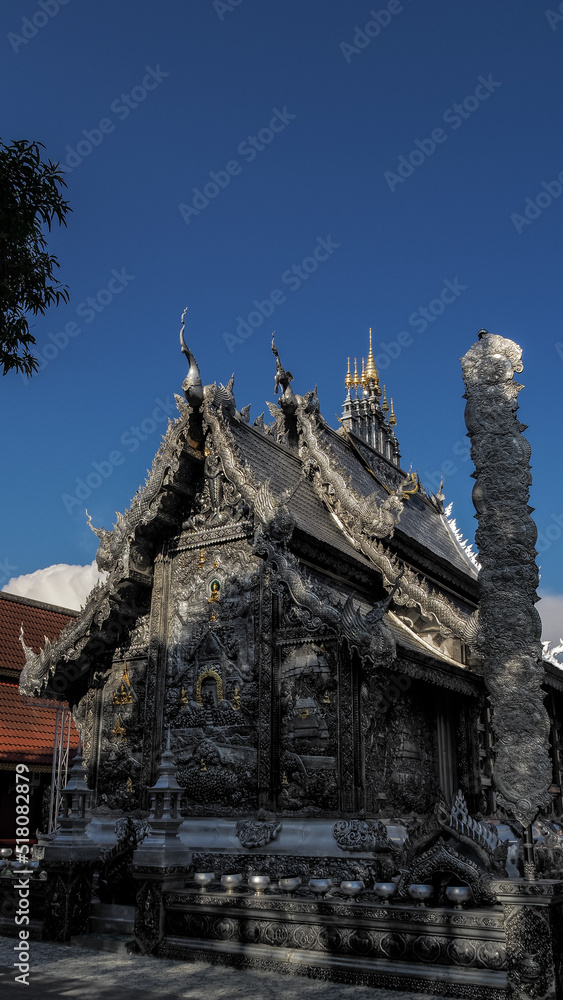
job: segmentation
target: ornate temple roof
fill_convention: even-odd
[[[290,508],[300,530],[369,566],[369,560],[354,547],[303,474],[303,463],[296,450],[247,424],[233,419],[231,429],[235,441],[259,482],[269,480],[271,491],[279,498],[286,489],[295,489],[290,502]],[[395,547],[410,551],[413,559],[415,551],[424,560],[427,568],[429,561],[450,575],[453,568],[460,577],[472,596],[476,596],[474,585],[477,579],[477,570],[450,530],[444,513],[420,489],[405,501],[400,520],[394,532]],[[323,423],[321,437],[324,448],[361,496],[367,498],[375,494],[381,504],[387,498],[389,486],[395,489],[399,481],[409,474],[396,467],[389,471],[386,485],[382,475],[380,481],[373,477],[352,447],[349,436],[344,436]]]
[[[372,354],[364,368],[364,398],[358,401],[356,386],[348,393],[340,432],[329,427],[320,412],[316,389],[298,397],[291,388],[292,374],[283,368],[277,349],[272,345],[276,360],[275,390],[280,402],[268,405],[273,422],[265,425],[262,415],[250,426],[248,406],[238,411],[232,384],[203,386],[197,363],[183,340],[183,326],[180,340],[190,368],[183,384],[184,398],[176,396],[180,417],[171,422],[144,486],[138,490],[128,511],[119,516],[113,530],[94,529],[100,541],[97,559],[99,568],[110,576],[93,590],[77,620],[71,623],[59,641],[47,645],[39,655],[29,648],[20,688],[30,694],[45,688],[58,663],[71,660],[76,667],[90,662],[89,649],[101,635],[112,631],[115,647],[135,619],[151,583],[153,558],[163,543],[181,532],[188,520],[211,451],[216,456],[224,476],[243,499],[249,514],[250,535],[270,537],[298,550],[300,538],[307,538],[314,551],[333,559],[333,568],[349,564],[348,580],[358,580],[359,589],[392,593],[396,604],[418,609],[425,619],[435,621],[449,633],[470,644],[476,627],[472,619],[477,603],[477,569],[449,527],[439,499],[425,494],[416,475],[401,470],[393,420],[375,383],[376,373]]]

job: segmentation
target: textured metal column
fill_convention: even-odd
[[[531,478],[529,463],[531,448],[521,432],[526,428],[516,417],[518,395],[523,386],[513,380],[513,375],[522,371],[521,350],[514,342],[481,329],[478,340],[461,360],[467,400],[465,417],[471,444],[471,455],[475,465],[473,498],[478,524],[476,539],[481,563],[478,646],[484,658],[485,679],[492,703],[495,740],[494,782],[498,802],[526,828],[548,803],[552,772],[548,749],[549,719],[544,705],[541,622],[536,608],[538,577],[535,546],[537,532],[528,503]],[[527,877],[533,877],[533,864],[527,864]]]

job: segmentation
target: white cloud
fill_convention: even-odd
[[[542,620],[542,639],[551,641],[552,646],[559,644],[561,637],[563,637],[563,595],[541,594],[541,599],[536,606]]]
[[[99,572],[95,560],[89,565],[85,566],[62,564],[53,565],[12,579],[2,588],[4,592],[78,611],[84,603],[88,595],[97,582],[104,579],[106,575]]]

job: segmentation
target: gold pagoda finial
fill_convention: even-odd
[[[386,396],[386,387],[384,383],[383,390],[383,401],[381,405],[381,409],[385,415],[389,410],[389,405]]]
[[[373,381],[378,388],[379,386],[379,378],[374,358],[372,346],[372,330],[370,327],[369,332],[369,349],[367,362],[365,372],[366,381]]]
[[[347,369],[347,373],[345,377],[345,387],[348,391],[352,386],[353,382],[350,370],[350,359],[348,356]]]
[[[391,427],[395,427],[397,423],[396,417],[394,411],[393,398],[391,397],[390,413],[388,422]]]
[[[354,361],[354,376],[352,381],[352,385],[357,389],[357,388],[360,384],[360,379],[358,375],[357,364],[357,358],[355,358]]]
[[[361,386],[365,388],[367,385],[367,381],[365,371],[365,360],[366,359],[362,358],[362,370],[361,374],[360,381]]]

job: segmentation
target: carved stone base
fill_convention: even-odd
[[[43,930],[43,939],[55,941],[68,941],[71,937],[87,932],[92,894],[94,860],[74,860],[67,862],[42,862],[42,867],[47,873],[45,896]]]
[[[212,945],[204,941],[185,942],[167,937],[159,953],[164,957],[195,961],[205,961],[239,968],[305,976],[326,981],[384,989],[426,994],[436,997],[458,998],[464,1000],[508,1000],[510,994],[500,976],[489,982],[485,975],[473,976],[459,969],[459,981],[453,981],[451,971],[433,966],[422,968],[399,962],[349,959],[327,955],[323,956],[305,950],[297,951],[249,945]]]
[[[133,867],[133,876],[137,884],[134,933],[137,947],[142,954],[149,955],[158,954],[162,942],[164,925],[163,892],[183,885],[187,868],[180,866],[171,866],[167,868],[144,865]]]
[[[475,1000],[500,1000],[508,997],[508,978],[504,928],[500,911],[484,909],[421,908],[411,904],[383,905],[372,899],[353,901],[335,897],[319,900],[303,889],[286,898],[274,888],[259,897],[247,888],[231,894],[218,891],[201,893],[191,890],[163,893],[164,931],[157,955],[186,959],[202,958],[241,966],[291,972],[343,982],[444,995]]]

